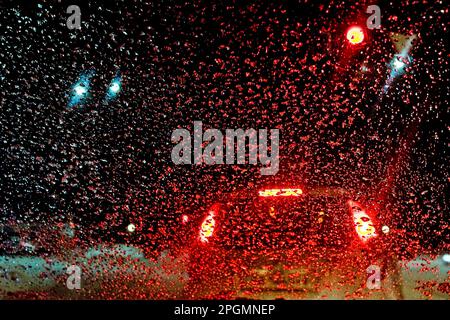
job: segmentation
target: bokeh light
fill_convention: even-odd
[[[362,43],[364,39],[364,32],[362,28],[358,26],[354,26],[349,28],[346,34],[346,37],[350,44],[354,45]]]

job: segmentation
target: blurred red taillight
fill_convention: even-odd
[[[201,242],[208,242],[208,239],[213,235],[216,223],[216,221],[214,218],[216,214],[216,212],[212,210],[208,212],[208,214],[204,220],[201,225],[200,232],[200,238]]]
[[[348,203],[351,212],[353,216],[353,220],[355,229],[358,236],[364,243],[371,238],[377,237],[376,229],[371,219],[362,207],[361,205],[356,202],[350,200]]]
[[[259,196],[264,197],[297,197],[302,195],[303,193],[302,189],[296,188],[288,188],[284,189],[267,189],[259,191]]]

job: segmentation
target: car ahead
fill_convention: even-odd
[[[222,201],[217,201],[197,219],[191,222],[190,229],[196,232],[188,237],[190,262],[190,285],[188,289],[190,297],[263,298],[312,298],[320,296],[328,288],[331,296],[336,295],[335,289],[330,287],[343,283],[341,287],[344,292],[345,285],[357,287],[352,289],[359,297],[369,293],[366,287],[369,266],[386,266],[386,260],[377,248],[387,241],[382,236],[382,230],[375,217],[359,203],[350,198],[351,194],[340,188],[315,188],[308,190],[291,188],[274,188],[241,192],[230,195]]]

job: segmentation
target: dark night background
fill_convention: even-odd
[[[345,43],[345,29],[353,24],[365,25],[367,3],[332,1],[320,4],[315,1],[299,2],[245,1],[149,1],[145,3],[126,1],[79,3],[82,15],[82,30],[70,30],[65,26],[67,1],[24,2],[2,3],[0,60],[1,94],[0,165],[0,218],[49,225],[69,219],[91,228],[85,235],[112,240],[116,237],[114,230],[134,219],[152,220],[171,219],[227,193],[274,181],[291,181],[307,186],[336,186],[351,190],[359,197],[379,202],[383,208],[378,219],[407,232],[406,244],[417,240],[425,247],[449,247],[448,171],[448,7],[442,4],[377,2],[382,11],[382,29],[367,32],[364,46],[350,48]],[[205,128],[279,128],[281,132],[280,151],[280,172],[274,177],[260,177],[257,166],[174,166],[171,161],[171,132],[177,128],[192,128],[193,120],[202,120]],[[389,36],[391,32],[419,35],[411,51],[413,62],[407,73],[394,81],[386,94],[381,94],[389,72],[387,65],[396,52]],[[90,98],[84,105],[67,108],[68,92],[80,73],[91,68],[96,70]],[[102,102],[107,86],[119,69],[123,76],[123,89],[118,99],[108,104]],[[362,62],[370,69],[365,74],[359,70]]]

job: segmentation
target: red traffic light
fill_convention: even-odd
[[[362,28],[358,26],[352,26],[347,30],[346,37],[350,44],[355,45],[362,43],[364,39],[364,32]]]

